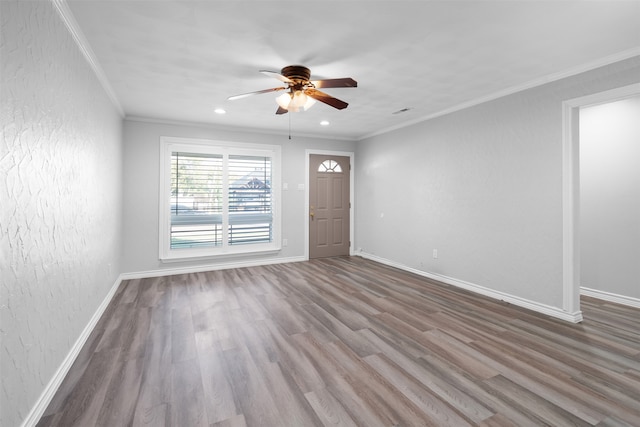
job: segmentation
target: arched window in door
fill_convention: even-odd
[[[334,160],[328,159],[330,160],[326,160],[320,164],[318,168],[318,172],[335,173],[341,173],[342,171],[341,166]]]

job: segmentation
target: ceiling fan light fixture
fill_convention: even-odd
[[[304,111],[308,110],[312,106],[316,103],[316,100],[311,97],[307,96],[307,100],[303,106]]]
[[[307,102],[308,96],[301,91],[302,90],[298,90],[294,92],[289,105],[289,111],[297,112],[302,110]]]
[[[244,98],[248,96],[279,91],[286,91],[275,99],[279,107],[276,111],[276,115],[281,115],[290,112],[306,111],[314,105],[317,100],[332,107],[341,110],[347,107],[348,103],[333,97],[319,90],[321,88],[344,88],[349,87],[353,88],[357,87],[357,82],[350,77],[344,78],[316,80],[310,81],[311,75],[309,68],[299,65],[292,65],[283,68],[280,73],[261,69],[261,73],[272,76],[286,85],[277,87],[231,96],[227,99],[232,100]]]
[[[297,90],[292,92],[287,92],[277,97],[276,101],[280,107],[291,112],[296,112],[305,111],[309,109],[316,101],[312,98],[308,96],[301,90]]]
[[[286,92],[276,98],[276,101],[281,108],[288,110],[292,99],[290,92]]]

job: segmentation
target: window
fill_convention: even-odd
[[[160,203],[160,258],[164,260],[271,251],[279,250],[279,208],[276,203],[279,199],[279,177],[280,147],[182,139],[163,137],[162,142],[162,179]]]
[[[342,171],[341,166],[334,160],[326,160],[320,164],[318,168],[318,172],[339,173],[343,172]]]

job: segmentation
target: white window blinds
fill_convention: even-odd
[[[265,157],[231,155],[228,162],[229,184],[228,190],[229,212],[228,241],[230,245],[263,242],[271,242],[272,236],[271,158]]]
[[[213,246],[218,246],[222,245],[223,183],[223,155],[176,152],[171,152],[171,228],[170,245],[171,249]]]
[[[165,225],[161,225],[161,259],[258,251],[277,248],[275,237],[279,222],[275,216],[274,167],[279,161],[279,150],[251,149],[226,146],[194,145],[165,143],[163,164],[167,197],[163,196],[166,215],[161,214]]]

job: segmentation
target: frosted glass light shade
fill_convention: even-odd
[[[305,111],[307,110],[316,103],[316,100],[308,96],[307,95],[307,100],[303,107],[303,108]]]
[[[284,93],[276,98],[276,101],[281,108],[289,110],[289,105],[292,101],[291,94],[287,92],[288,93]]]
[[[293,96],[289,105],[289,110],[295,112],[297,112],[301,110],[304,106],[307,100],[307,96],[301,91],[298,91],[294,92]]]
[[[302,91],[295,91],[294,93],[286,92],[276,98],[276,101],[280,107],[291,112],[307,111],[316,101],[312,98],[308,96]]]

